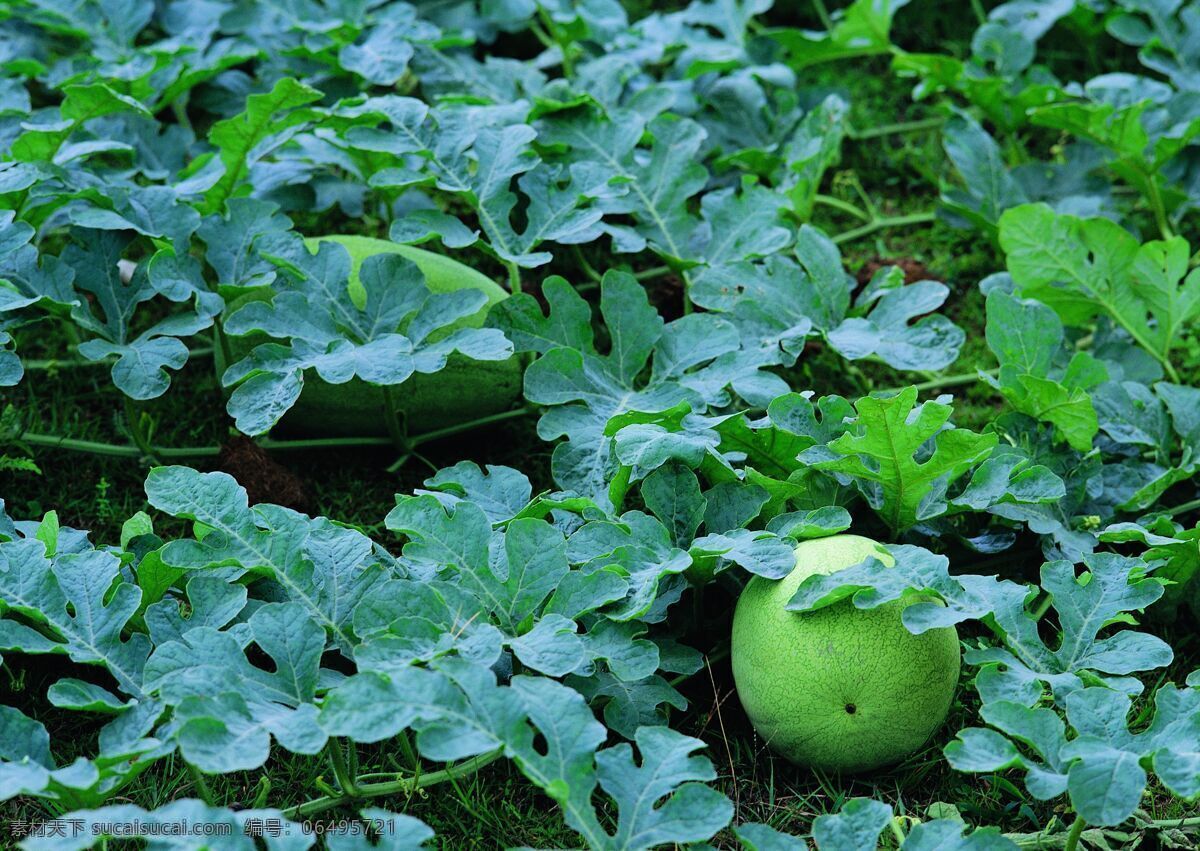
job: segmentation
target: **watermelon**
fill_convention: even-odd
[[[911,634],[902,623],[902,610],[914,600],[893,601],[872,609],[858,609],[847,599],[811,612],[794,612],[784,608],[804,579],[815,574],[828,575],[874,556],[889,567],[894,561],[876,542],[854,535],[840,535],[801,542],[796,548],[796,568],[780,581],[753,576],[738,599],[733,620],[731,652],[732,669],[739,699],[754,727],[772,749],[798,765],[821,770],[851,773],[868,771],[898,762],[921,748],[943,724],[954,697],[960,670],[960,645],[954,627],[932,629],[920,635]]]
[[[521,394],[522,370],[518,357],[496,362],[474,360],[454,353],[443,370],[432,374],[416,373],[392,391],[399,411],[403,413],[409,433],[417,434],[476,419],[508,409]],[[276,427],[279,432],[301,436],[378,436],[387,434],[383,389],[356,378],[344,384],[329,384],[310,371],[300,397]],[[442,330],[445,335],[457,328],[482,326],[491,307],[508,297],[508,292],[481,273],[447,257],[420,249],[363,236],[337,235],[306,239],[306,244],[313,253],[323,241],[339,243],[349,251],[352,265],[349,283],[351,298],[361,307],[367,297],[358,273],[365,258],[388,251],[412,260],[424,274],[428,288],[434,292],[448,292],[471,287],[486,293],[488,301],[479,311]],[[254,347],[271,339],[258,332],[241,336],[225,336],[223,344],[217,346],[215,359],[218,378],[229,364],[244,358]],[[265,286],[236,298],[224,310],[227,316],[251,301],[272,299],[273,291]]]

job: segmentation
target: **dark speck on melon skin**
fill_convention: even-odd
[[[788,612],[784,607],[804,578],[813,573],[827,573],[856,564],[877,552],[875,543],[852,535],[802,543],[797,549],[798,569],[778,582],[755,576],[745,588],[734,612],[732,666],[739,697],[754,726],[772,748],[799,765],[835,771],[862,772],[897,762],[920,748],[942,724],[952,702],[960,667],[959,642],[954,628],[935,629],[918,636],[909,633],[900,620],[905,603],[894,602],[869,610],[855,609],[849,599],[811,613]]]

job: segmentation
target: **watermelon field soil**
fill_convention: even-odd
[[[764,821],[782,830],[801,830],[817,814],[837,811],[848,798],[867,794],[891,803],[899,813],[923,816],[936,804],[954,804],[968,821],[1023,833],[1053,826],[1054,809],[1003,778],[953,773],[940,753],[945,741],[975,716],[974,691],[964,682],[941,735],[898,767],[860,778],[827,776],[795,768],[764,748],[738,704],[725,654],[733,598],[713,587],[698,604],[690,641],[708,655],[707,665],[680,686],[690,706],[671,721],[679,731],[702,738],[720,777],[715,785],[735,803],[734,823]],[[435,469],[462,460],[520,467],[538,488],[550,488],[550,446],[537,438],[533,415],[428,443],[396,473],[386,472],[395,454],[368,449],[270,455],[232,432],[210,359],[193,358],[178,375],[176,389],[144,406],[155,446],[221,447],[221,455],[187,460],[202,470],[224,469],[249,489],[252,501],[275,502],[358,526],[380,541],[390,539],[382,523],[398,492],[412,491]],[[142,488],[146,469],[132,458],[70,452],[10,442],[19,418],[25,430],[107,443],[128,444],[121,396],[99,369],[46,367],[0,401],[0,488],[14,517],[37,517],[54,508],[63,524],[91,529],[95,541],[116,541],[122,521],[147,506]],[[812,70],[806,83],[844,92],[852,107],[852,125],[868,137],[846,141],[841,165],[827,182],[827,194],[855,203],[865,194],[889,216],[932,212],[945,157],[934,133],[885,133],[891,124],[928,119],[881,59]],[[420,817],[452,848],[569,847],[577,841],[549,800],[542,797],[504,760],[475,773],[379,805]],[[988,242],[940,221],[867,234],[841,245],[850,269],[865,276],[881,262],[901,264],[909,277],[944,280],[953,288],[946,314],[966,331],[967,341],[951,373],[972,376],[995,365],[983,339],[983,302],[975,283],[1003,265]],[[249,806],[269,795],[274,806],[287,807],[306,799],[324,782],[322,762],[277,751],[263,771],[206,778],[218,804]],[[79,713],[55,711],[42,697],[57,676],[55,657],[22,657],[0,674],[2,702],[19,707],[86,752],[97,729]],[[858,395],[905,381],[883,365],[852,365],[834,353],[812,349],[788,378],[793,388]],[[196,793],[197,780],[182,762],[170,757],[140,776],[123,796],[149,809]],[[921,387],[954,393],[957,424],[976,429],[994,417],[996,404],[981,381],[955,383],[953,376]],[[951,564],[959,572],[997,572],[1012,578],[1031,578],[1042,559],[1032,539],[991,565],[961,553]],[[951,16],[910,14],[904,20],[939,23],[897,37],[944,51],[962,49]],[[1176,662],[1162,677],[1170,680],[1200,666],[1200,641],[1188,628],[1156,627],[1176,651]],[[310,232],[386,235],[383,223],[326,216],[297,226]],[[1152,794],[1145,805],[1152,818],[1184,817],[1200,811],[1165,794]],[[382,771],[401,767],[399,754],[361,745],[358,758],[363,770]],[[832,232],[847,232],[855,223],[823,206],[814,223]],[[18,799],[7,804],[10,818],[42,817],[34,803]],[[1063,62],[1091,62],[1093,71],[1106,70],[1104,57],[1076,56],[1064,47]],[[589,245],[585,259],[596,269],[608,268],[610,259]],[[59,340],[45,339],[43,352],[25,351],[34,360],[64,349]],[[674,287],[660,286],[662,312],[670,318]],[[350,807],[322,814],[323,819],[354,815]],[[536,277],[574,271],[550,266]]]

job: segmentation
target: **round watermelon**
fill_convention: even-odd
[[[918,750],[941,726],[952,703],[960,671],[960,646],[954,627],[937,628],[915,636],[903,626],[901,615],[909,601],[894,601],[870,610],[858,609],[847,599],[816,611],[800,613],[784,608],[804,579],[815,574],[827,575],[854,565],[873,555],[889,567],[894,561],[876,542],[855,535],[839,535],[802,542],[795,548],[796,568],[782,580],[752,577],[738,600],[733,618],[731,660],[738,696],[754,727],[772,749],[793,762],[810,768],[850,773],[867,771],[898,762]]]

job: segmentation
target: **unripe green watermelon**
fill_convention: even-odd
[[[404,414],[409,433],[418,434],[507,410],[521,393],[522,369],[516,356],[501,362],[477,361],[454,353],[443,370],[433,374],[416,373],[392,391],[398,407]],[[278,425],[278,431],[308,436],[374,436],[387,434],[382,389],[356,378],[341,385],[331,385],[312,372],[307,373],[300,398]],[[343,244],[351,256],[350,296],[361,307],[366,295],[358,275],[365,258],[385,252],[399,254],[413,261],[425,276],[428,288],[434,292],[448,292],[470,287],[484,291],[488,299],[483,309],[440,332],[445,335],[455,328],[482,326],[491,307],[508,297],[508,292],[481,273],[445,256],[408,246],[362,236],[338,235],[306,239],[307,246],[315,253],[321,241]],[[271,339],[260,332],[237,337],[224,337],[232,361],[227,361],[222,346],[217,346],[215,359],[218,378],[230,363],[244,358],[254,347]],[[273,298],[273,291],[265,287],[237,298],[225,308],[226,317],[248,302]]]
[[[855,535],[840,535],[802,542],[795,548],[797,565],[790,575],[778,581],[752,577],[738,600],[733,620],[731,662],[738,695],[751,722],[772,749],[798,765],[830,771],[862,772],[897,762],[919,749],[944,722],[954,696],[960,669],[960,650],[956,629],[946,626],[913,636],[902,624],[901,614],[908,601],[895,601],[870,610],[856,609],[849,599],[809,613],[792,612],[784,608],[804,579],[815,574],[825,575],[856,565],[871,555],[890,566],[892,557],[875,542]]]

